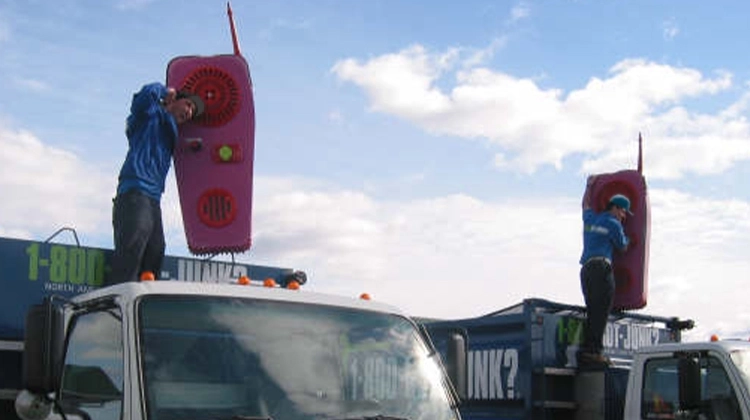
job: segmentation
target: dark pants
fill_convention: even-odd
[[[601,353],[603,348],[603,338],[608,318],[613,305],[615,282],[612,267],[609,263],[603,260],[590,260],[582,266],[580,274],[582,290],[585,302],[587,314],[584,324],[584,336],[581,351],[595,353]]]
[[[160,203],[156,200],[137,190],[131,190],[117,196],[113,201],[113,224],[115,249],[112,264],[112,270],[107,283],[112,284],[130,281],[138,281],[143,271],[151,271],[158,279],[165,250],[165,244]]]

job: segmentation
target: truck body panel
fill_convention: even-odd
[[[111,269],[112,250],[101,248],[0,237],[0,283],[5,287],[0,297],[0,340],[23,340],[23,317],[29,306],[40,302],[46,296],[53,294],[69,298],[92,290],[104,285]],[[292,273],[293,269],[166,255],[158,278],[162,280],[179,280],[189,282],[214,283],[231,283],[243,275],[256,280],[271,278],[281,285],[285,277]]]

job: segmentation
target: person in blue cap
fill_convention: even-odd
[[[126,135],[128,139],[128,151],[120,171],[116,197],[113,201],[114,254],[111,273],[108,279],[109,284],[138,280],[142,272],[147,271],[158,277],[164,255],[165,247],[160,201],[165,185],[165,180],[171,164],[173,152],[178,135],[178,127],[203,113],[205,105],[200,97],[192,93],[168,88],[160,83],[152,83],[143,86],[133,97],[126,127]]]
[[[612,265],[613,250],[623,252],[628,248],[629,240],[624,232],[623,225],[628,215],[632,215],[630,208],[630,200],[622,194],[613,195],[609,200],[605,210],[597,214],[591,207],[591,189],[589,184],[583,198],[583,251],[580,260],[581,267],[580,278],[586,309],[586,316],[583,333],[583,342],[577,354],[578,364],[584,366],[608,366],[612,363],[603,353],[603,339],[607,321],[614,302],[615,282]],[[593,176],[587,182],[593,182]]]

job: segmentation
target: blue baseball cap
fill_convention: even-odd
[[[617,194],[610,197],[609,203],[620,208],[624,209],[629,215],[634,215],[630,210],[630,200],[625,196],[621,194]]]

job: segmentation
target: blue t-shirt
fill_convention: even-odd
[[[580,262],[582,264],[592,257],[604,257],[612,260],[613,248],[625,249],[629,242],[624,232],[623,227],[619,220],[613,215],[606,211],[600,213],[596,213],[591,209],[586,209],[583,213],[583,221],[584,225],[583,236],[583,251]]]
[[[141,90],[133,96],[130,113],[127,119],[126,133],[129,145],[128,151],[120,172],[117,193],[121,194],[132,189],[138,189],[159,202],[164,190],[166,177],[171,165],[173,150],[178,133],[177,124],[173,116],[160,103],[167,93],[166,87],[158,82],[143,86]]]

